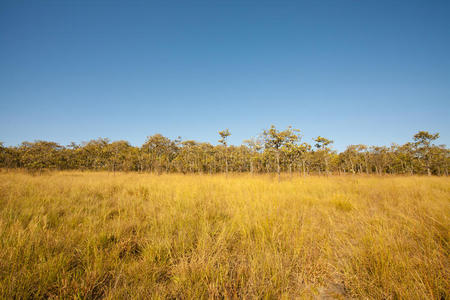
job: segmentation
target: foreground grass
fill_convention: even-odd
[[[393,298],[415,299],[422,298],[449,299],[449,229],[450,179],[434,177],[296,177],[278,182],[269,176],[234,175],[229,176],[167,175],[59,172],[36,176],[15,172],[2,172],[0,178],[0,298],[9,298],[230,298],[310,298],[326,296],[380,299]]]

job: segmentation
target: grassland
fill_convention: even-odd
[[[7,298],[239,298],[317,298],[424,299],[449,299],[449,229],[450,179],[440,177],[360,177],[356,176],[328,177],[283,177],[280,183],[271,175],[214,175],[159,175],[128,173],[57,172],[34,176],[16,171],[0,173],[0,298]]]

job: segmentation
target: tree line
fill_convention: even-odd
[[[7,147],[0,143],[0,169],[20,168],[37,171],[46,169],[67,170],[98,170],[121,171],[154,172],[159,174],[172,172],[187,173],[218,173],[239,172],[262,173],[298,173],[303,175],[314,174],[421,174],[447,176],[450,158],[449,151],[445,145],[435,145],[434,141],[440,137],[438,133],[433,134],[426,131],[421,131],[414,135],[412,141],[402,145],[393,144],[389,147],[383,146],[351,145],[344,151],[339,153],[331,149],[332,140],[319,136],[310,144],[303,141],[299,130],[291,127],[281,130],[272,125],[269,129],[265,130],[257,137],[244,141],[241,146],[228,145],[228,139],[231,134],[228,129],[219,132],[218,145],[190,140],[170,139],[160,134],[149,136],[141,147],[132,146],[128,141],[111,141],[106,138],[100,138],[79,144],[75,143],[65,146],[49,141],[24,142],[20,145]]]

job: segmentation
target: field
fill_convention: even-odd
[[[2,171],[0,175],[0,298],[83,298],[87,299],[110,298],[243,298],[290,299],[295,298],[450,299],[449,249],[450,181],[447,177],[310,176],[304,177],[284,175],[279,183],[274,175],[160,175],[129,173],[85,172],[52,172],[34,175],[16,171]]]

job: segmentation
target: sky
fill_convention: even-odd
[[[440,133],[438,144],[450,144],[450,1],[384,1],[380,0],[348,1],[261,1],[41,1],[1,0],[0,5],[0,140],[7,145],[17,145],[24,141],[42,140],[55,141],[63,145],[103,137],[113,140],[127,140],[134,145],[142,145],[147,136],[160,133],[170,138],[179,137],[217,144],[219,130],[230,128],[230,143],[238,145],[244,140],[255,136],[273,124],[282,130],[290,125],[301,130],[305,143],[320,135],[334,140],[334,149],[341,151],[349,144],[386,145],[411,141],[414,134],[420,130]]]

